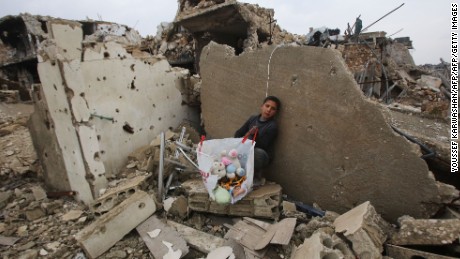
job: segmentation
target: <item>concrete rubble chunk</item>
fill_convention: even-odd
[[[28,206],[25,210],[25,214],[27,219],[30,221],[32,221],[42,217],[46,215],[46,213],[44,209],[42,208],[40,204],[36,203],[37,204],[32,204]]]
[[[161,242],[165,241],[173,244],[172,249],[181,251],[182,256],[186,255],[190,251],[184,239],[175,229],[163,222],[156,216],[152,216],[135,228],[149,249],[154,258],[163,258],[170,250]],[[151,237],[148,233],[154,230],[160,230],[157,236]]]
[[[11,246],[15,244],[20,238],[18,237],[12,237],[0,236],[0,244],[6,246]]]
[[[173,221],[169,220],[166,223],[170,226],[180,233],[180,234],[187,242],[192,248],[196,249],[201,252],[207,254],[219,247],[223,246],[225,242],[225,239],[206,233],[200,231],[195,229]]]
[[[266,172],[267,178],[283,186],[283,190],[289,197],[307,204],[318,203],[326,210],[342,213],[368,199],[384,218],[391,221],[408,214],[418,218],[427,218],[435,214],[441,206],[436,182],[429,171],[426,162],[420,158],[420,148],[394,132],[389,125],[384,115],[385,109],[365,98],[339,52],[331,49],[309,47],[273,46],[236,56],[227,51],[228,47],[212,42],[204,47],[200,58],[202,115],[207,133],[216,138],[223,138],[234,135],[233,129],[240,127],[249,114],[257,113],[261,100],[267,94],[279,97],[284,106],[280,109],[278,124],[283,133],[277,137],[275,158]],[[226,117],[215,112],[216,107],[226,111]],[[267,83],[267,66],[270,61],[270,77]],[[238,80],[233,80],[238,73]]]
[[[75,238],[88,256],[91,258],[95,258],[102,254],[106,251],[133,229],[150,216],[156,211],[156,206],[154,201],[150,195],[142,191],[138,191],[107,213],[101,216],[95,221],[76,234]]]
[[[460,219],[417,219],[407,216],[403,216],[398,220],[399,226],[399,230],[391,235],[388,243],[396,245],[444,245],[451,244],[459,239],[460,235]]]
[[[13,191],[8,191],[4,192],[0,192],[0,209],[3,209],[8,203],[12,197],[13,195]]]
[[[440,92],[440,87],[442,83],[442,81],[440,78],[431,76],[424,75],[423,74],[419,80],[417,80],[417,84],[423,88],[427,88],[428,89],[436,92]]]
[[[31,189],[36,201],[40,201],[45,199],[46,197],[47,199],[46,191],[40,186],[35,186],[31,188]]]
[[[251,255],[257,258],[263,258],[267,252],[267,247],[260,249],[259,245],[267,231],[269,224],[261,224],[257,222],[258,220],[247,218],[243,218],[243,220],[238,220],[235,224],[231,225],[226,225],[229,229],[225,235],[225,239],[233,239],[241,245],[244,249],[246,255]],[[274,233],[272,232],[271,238]]]
[[[65,214],[61,216],[62,221],[66,222],[69,221],[73,221],[79,218],[83,213],[83,211],[81,210],[71,210]]]
[[[397,259],[398,258],[413,258],[434,259],[452,259],[457,258],[459,257],[455,257],[445,256],[428,252],[409,248],[405,247],[388,244],[386,246],[387,255],[388,257]]]
[[[354,258],[352,257],[345,257],[343,253],[339,249],[334,249],[333,245],[333,241],[331,237],[325,233],[319,232],[315,232],[309,239],[305,239],[303,244],[294,248],[291,254],[290,259],[310,259],[333,258]]]
[[[335,229],[336,233],[342,233],[346,238],[352,242],[354,251],[355,251],[359,258],[382,258],[383,245],[387,238],[387,232],[390,227],[377,213],[368,200],[360,205],[345,213],[338,217],[334,222]]]
[[[138,191],[142,189],[142,185],[145,184],[145,179],[149,178],[150,174],[144,174],[140,175],[127,179],[119,183],[114,187],[109,189],[102,195],[96,200],[92,203],[90,207],[92,211],[96,213],[101,214],[105,213],[109,211],[115,206],[123,201]]]

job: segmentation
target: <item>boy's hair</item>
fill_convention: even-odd
[[[271,101],[275,102],[277,105],[277,111],[279,111],[281,107],[281,102],[277,97],[273,96],[268,96],[264,99],[263,104],[268,101],[270,100]]]

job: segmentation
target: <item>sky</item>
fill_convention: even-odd
[[[297,0],[242,0],[239,2],[257,4],[261,7],[274,9],[276,22],[282,28],[289,32],[301,35],[307,34],[310,27],[316,28],[321,27],[340,28],[342,35],[348,24],[353,25],[355,18],[361,15],[363,29],[375,22],[400,5],[404,5],[370,27],[366,32],[377,31],[384,31],[393,38],[402,37],[411,37],[414,49],[410,50],[416,65],[429,64],[439,64],[441,58],[449,63],[450,57],[450,4],[460,1],[446,0],[408,0],[404,1],[392,0],[325,0],[319,1]],[[142,36],[156,35],[157,27],[161,22],[173,22],[179,5],[176,0],[79,0],[75,1],[65,0],[0,0],[0,17],[8,15],[17,15],[25,12],[35,15],[48,15],[53,17],[74,20],[84,20],[88,19],[109,21],[126,25],[139,31]]]

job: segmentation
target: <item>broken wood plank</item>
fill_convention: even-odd
[[[193,248],[201,252],[208,254],[213,250],[224,245],[225,239],[211,235],[212,234],[205,233],[192,228],[170,220],[166,223],[180,233],[187,243]]]
[[[169,249],[161,241],[165,241],[173,244],[173,249],[175,250],[179,249],[182,253],[182,257],[189,252],[189,248],[185,240],[181,237],[179,233],[172,228],[164,223],[154,215],[145,221],[135,228],[152,254],[155,258],[161,258],[169,252]],[[155,237],[151,237],[149,233],[155,230],[160,230],[159,234]]]

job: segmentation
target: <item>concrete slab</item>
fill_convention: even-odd
[[[105,252],[124,236],[154,213],[156,209],[155,201],[146,193],[142,191],[138,191],[107,213],[98,218],[98,219],[75,235],[75,238],[79,244],[90,258],[96,258]]]
[[[143,183],[145,185],[145,181],[151,174],[147,174],[145,175],[140,175],[126,180],[120,183],[115,187],[109,189],[105,193],[92,203],[90,207],[93,212],[97,214],[102,214],[107,212],[133,194],[141,189]]]
[[[444,245],[451,244],[459,239],[460,235],[460,219],[414,219],[414,218],[405,216],[399,219],[399,230],[392,235],[388,243],[396,245]]]
[[[353,249],[359,258],[382,258],[383,245],[387,238],[387,235],[384,230],[388,227],[387,225],[375,211],[368,201],[362,204],[336,218],[333,224],[335,228],[336,233],[343,233],[346,238],[351,241]]]
[[[190,227],[181,224],[168,219],[167,224],[172,227],[179,232],[181,236],[185,239],[190,246],[199,251],[205,253],[209,253],[219,247],[223,246],[225,243],[225,239],[206,233],[202,232]]]
[[[309,204],[315,202],[325,209],[342,213],[367,200],[371,202],[383,217],[394,221],[400,216],[407,214],[420,218],[429,217],[437,211],[439,206],[432,206],[440,201],[435,181],[420,153],[419,148],[402,137],[394,133],[383,116],[383,110],[371,101],[366,100],[344,62],[340,52],[335,50],[311,47],[274,46],[236,56],[230,47],[211,43],[203,49],[200,62],[202,81],[201,89],[202,115],[207,133],[211,138],[223,138],[231,136],[251,114],[257,113],[266,94],[279,96],[283,105],[278,117],[280,133],[275,144],[276,152],[275,157],[267,173],[269,179],[281,184],[285,193],[294,199]]]
[[[413,249],[404,247],[387,244],[386,246],[387,256],[388,256],[395,259],[412,258],[436,259],[452,259],[457,258],[459,257],[455,257],[445,256],[441,255],[427,252]]]
[[[304,243],[299,246],[295,247],[292,252],[290,258],[295,259],[310,259],[331,258],[345,258],[341,251],[336,249],[332,249],[332,240],[330,236],[321,232],[316,232],[309,238],[304,240]]]
[[[135,228],[149,249],[154,258],[163,258],[163,256],[169,252],[168,248],[161,242],[165,241],[173,244],[173,249],[181,251],[182,256],[185,256],[189,251],[188,247],[185,240],[180,236],[178,232],[164,222],[163,222],[154,215]],[[155,230],[160,230],[159,234],[155,237],[151,237],[148,233]]]

